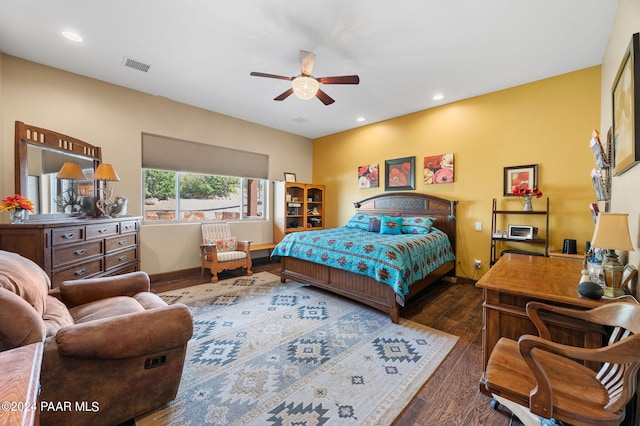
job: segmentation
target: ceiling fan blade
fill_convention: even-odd
[[[359,75],[351,75],[349,76],[342,76],[324,77],[316,79],[321,83],[324,84],[359,84]]]
[[[315,54],[311,52],[300,50],[300,58],[301,74],[304,76],[311,76],[315,60]]]
[[[279,101],[281,101],[285,99],[290,96],[293,92],[293,90],[294,89],[290,88],[289,89],[281,94],[275,98],[274,99],[274,100]]]
[[[250,75],[253,76],[279,79],[292,81],[294,77],[289,77],[271,74],[258,72],[251,72]]]
[[[336,101],[320,89],[319,88],[316,94],[316,97],[322,101],[325,105],[329,105],[335,102]]]

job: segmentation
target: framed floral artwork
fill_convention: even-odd
[[[446,154],[424,157],[423,184],[431,184],[454,183],[454,153],[449,154]]]
[[[415,189],[415,156],[389,160],[385,160],[385,191],[404,190],[411,190]]]
[[[513,192],[513,188],[517,187],[521,189],[525,189],[529,188],[532,189],[538,186],[538,164],[529,165],[506,167],[504,169],[504,175],[503,196],[516,196]]]
[[[285,182],[296,182],[296,175],[295,173],[285,172],[284,173]]]
[[[375,188],[379,187],[379,174],[378,170],[379,168],[378,164],[372,164],[358,167],[358,189],[371,188]]]
[[[640,67],[637,63],[640,59],[640,34],[635,32],[625,53],[613,84],[612,93],[613,121],[613,168],[616,176],[624,173],[640,161]]]

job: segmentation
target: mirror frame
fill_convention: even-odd
[[[17,194],[27,194],[28,186],[28,161],[27,146],[31,145],[61,152],[85,157],[93,162],[94,171],[102,161],[101,148],[75,138],[53,131],[26,124],[16,120],[15,125],[15,190]],[[94,197],[98,190],[94,182]]]

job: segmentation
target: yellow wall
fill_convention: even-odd
[[[520,208],[519,199],[503,197],[503,167],[538,164],[539,185],[545,196],[549,196],[551,204],[550,233],[550,250],[561,250],[564,238],[577,239],[579,249],[592,237],[593,225],[588,206],[595,199],[589,173],[595,164],[588,144],[593,130],[600,124],[600,66],[590,68],[427,110],[314,140],[313,153],[313,182],[326,185],[326,224],[331,227],[344,225],[353,213],[352,202],[384,191],[384,160],[416,155],[416,191],[458,200],[458,259],[462,268],[457,275],[472,275],[474,258],[481,259],[486,272],[489,258],[492,198],[496,197],[503,208]],[[425,156],[451,153],[455,153],[455,183],[425,186],[422,181],[422,161]],[[380,188],[357,189],[357,166],[376,163],[380,166]],[[482,231],[474,231],[475,221],[482,221]],[[534,209],[543,207],[543,200],[534,200]]]

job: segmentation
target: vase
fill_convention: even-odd
[[[522,198],[524,198],[523,210],[526,211],[533,211],[532,204],[532,196],[530,195],[526,195]]]
[[[14,224],[19,224],[24,223],[27,219],[28,215],[28,211],[24,209],[15,209],[10,211],[10,215],[11,223]]]

